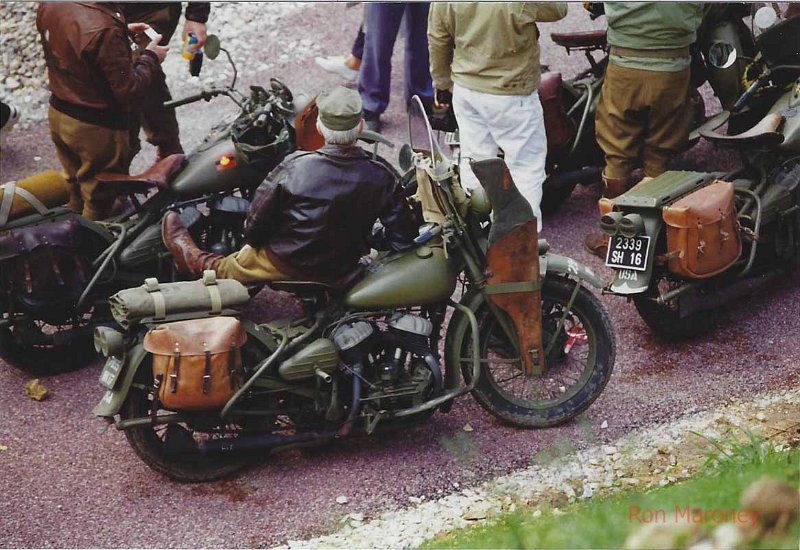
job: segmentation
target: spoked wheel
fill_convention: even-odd
[[[479,322],[482,371],[473,395],[488,412],[508,423],[524,427],[549,427],[565,422],[587,409],[603,390],[611,375],[615,358],[615,340],[610,318],[600,302],[592,293],[569,279],[547,278],[542,288],[543,333],[546,356],[546,369],[543,375],[526,375],[519,355],[495,316],[485,304],[476,313]],[[462,370],[466,377],[470,377],[472,349],[471,339],[467,338],[463,346],[461,357]]]
[[[39,319],[27,319],[16,322],[10,326],[0,329],[0,357],[24,371],[37,376],[58,374],[81,368],[95,359],[96,355],[92,342],[93,328],[92,318],[94,311],[72,319],[60,322],[55,321],[49,322]]]
[[[669,340],[682,340],[701,335],[709,331],[716,325],[716,312],[711,310],[696,312],[683,317],[679,308],[679,302],[675,300],[665,304],[658,304],[655,299],[661,294],[675,289],[683,283],[669,278],[663,275],[654,276],[647,292],[634,298],[634,303],[641,317],[649,327],[656,335]]]

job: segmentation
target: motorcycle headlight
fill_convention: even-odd
[[[599,225],[602,232],[610,237],[615,235],[619,229],[619,223],[623,216],[622,212],[609,212],[600,217]]]
[[[489,219],[492,209],[491,203],[488,195],[482,187],[471,189],[470,202],[470,209],[480,221],[485,221]]]
[[[642,217],[638,214],[627,214],[620,220],[618,225],[619,231],[624,237],[631,238],[645,233],[645,229]]]
[[[94,346],[96,351],[106,357],[113,356],[121,356],[123,352],[123,335],[119,332],[108,327],[97,327],[94,332]]]

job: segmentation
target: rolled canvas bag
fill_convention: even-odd
[[[663,209],[662,215],[667,228],[668,265],[670,272],[687,278],[698,279],[711,277],[725,270],[738,260],[742,247],[735,207],[733,183],[718,180],[692,193]]]
[[[220,408],[230,399],[242,384],[241,348],[246,341],[246,333],[240,321],[232,317],[216,317],[181,321],[159,325],[148,332],[144,340],[144,349],[151,353],[154,383],[159,401],[164,408],[172,410],[202,410]]]

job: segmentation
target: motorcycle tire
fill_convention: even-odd
[[[635,306],[640,316],[655,335],[669,341],[684,341],[704,334],[715,328],[717,315],[714,310],[701,311],[682,317],[679,310],[669,304],[658,304],[654,299],[659,293],[658,287],[667,278],[654,276],[650,287],[646,293],[633,298]]]
[[[23,330],[36,331],[34,335],[14,333],[24,329],[17,327],[0,329],[0,358],[23,371],[34,376],[47,376],[61,374],[82,368],[98,358],[93,346],[93,327],[90,323],[75,330],[67,338],[63,340],[64,331],[49,331],[48,325],[35,322]],[[32,336],[40,341],[32,341]]]
[[[616,343],[611,319],[598,298],[584,287],[579,288],[571,309],[567,313],[570,319],[559,330],[557,320],[562,317],[578,283],[562,277],[547,277],[542,288],[543,332],[545,347],[552,340],[554,344],[546,359],[547,369],[543,376],[526,377],[521,370],[521,360],[504,356],[516,354],[504,331],[486,303],[482,304],[476,314],[479,323],[482,369],[473,394],[482,407],[503,422],[517,427],[536,428],[552,427],[568,421],[583,412],[599,397],[611,376],[615,359]],[[505,365],[512,377],[521,380],[523,391],[530,379],[532,392],[538,383],[542,387],[549,385],[555,388],[546,399],[520,397],[501,385],[512,379],[500,380],[500,369]],[[567,363],[576,357],[575,342],[569,343],[581,333],[585,338],[587,354],[582,370],[574,385],[567,388],[562,378]],[[465,337],[461,357],[472,357],[471,339]],[[462,372],[468,381],[471,377],[471,362],[462,360]],[[493,367],[493,357],[499,355],[500,365]]]

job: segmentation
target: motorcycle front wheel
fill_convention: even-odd
[[[603,390],[610,378],[615,360],[615,336],[609,315],[598,299],[590,292],[570,279],[553,277],[545,279],[542,290],[543,338],[546,354],[546,369],[543,375],[526,375],[518,353],[493,313],[485,303],[476,312],[480,333],[481,373],[473,394],[484,409],[504,422],[521,427],[537,428],[554,426],[565,422],[585,411]],[[462,372],[468,381],[471,377],[472,341],[465,337],[461,355]]]
[[[188,413],[189,422],[156,425],[148,424],[125,429],[126,438],[137,456],[151,468],[179,482],[206,482],[226,477],[246,467],[252,460],[252,455],[240,453],[203,454],[198,450],[197,443],[204,439],[230,438],[235,439],[243,428],[235,424],[222,424],[220,420],[194,413]],[[146,417],[152,414],[154,395],[152,383],[152,366],[143,364],[120,412],[121,420]],[[157,407],[156,416],[173,413]]]

